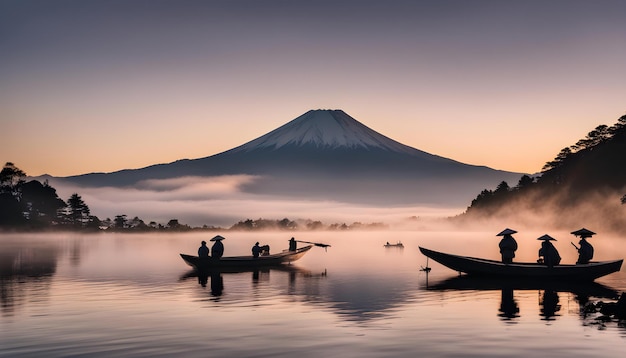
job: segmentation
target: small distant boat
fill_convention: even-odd
[[[597,278],[619,271],[623,263],[623,259],[609,261],[591,262],[587,264],[561,264],[553,267],[549,267],[543,264],[533,263],[517,263],[505,264],[499,261],[450,254],[434,251],[419,246],[420,251],[426,256],[443,265],[458,272],[476,276],[508,278],[526,278],[558,280],[585,281],[592,281]]]
[[[308,245],[293,251],[283,250],[282,252],[253,258],[251,255],[247,256],[240,256],[224,257],[217,259],[211,257],[201,258],[197,256],[182,254],[180,254],[181,258],[190,266],[202,270],[217,268],[236,267],[250,267],[275,266],[296,261],[306,254],[314,245]]]
[[[398,243],[392,244],[388,242],[384,245],[384,247],[389,248],[404,248],[404,246],[400,241],[396,242]]]

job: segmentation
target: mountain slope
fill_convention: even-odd
[[[243,151],[243,152],[256,150],[264,148],[279,149],[286,146],[302,147],[307,146],[314,146],[320,149],[329,149],[346,148],[355,149],[359,148],[368,149],[376,148],[401,153],[416,155],[430,155],[426,153],[404,145],[374,131],[351,117],[341,110],[311,110],[282,126],[268,133],[233,150],[235,152]]]
[[[421,151],[402,144],[372,130],[340,110],[313,110],[260,137],[233,149],[208,157],[191,160],[180,160],[172,163],[155,165],[135,170],[124,170],[112,173],[95,173],[63,178],[59,180],[85,186],[135,186],[148,179],[165,179],[186,176],[210,176],[244,174],[259,176],[255,181],[245,186],[244,190],[251,193],[296,197],[392,204],[423,203],[468,203],[474,193],[487,186],[493,186],[503,180],[517,180],[522,174],[494,170],[486,167],[469,165]]]
[[[460,220],[475,222],[479,219],[499,220],[511,223],[517,222],[538,227],[554,227],[560,229],[571,229],[581,226],[592,227],[600,231],[608,230],[622,233],[626,231],[626,216],[624,216],[624,204],[626,204],[626,167],[623,163],[626,156],[626,116],[621,116],[613,126],[600,125],[575,144],[563,149],[554,160],[547,163],[539,177],[534,180],[529,177],[513,188],[500,188],[493,191],[485,190],[478,195],[464,214],[459,216]]]

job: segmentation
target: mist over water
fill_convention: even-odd
[[[200,242],[212,236],[204,233],[132,235],[126,234],[3,234],[0,238],[0,356],[40,356],[57,357],[74,355],[148,357],[161,356],[302,356],[308,357],[331,356],[364,357],[399,356],[500,356],[526,357],[530,354],[555,357],[618,355],[623,348],[626,331],[619,322],[599,322],[596,315],[584,315],[581,311],[583,302],[612,301],[611,296],[626,291],[626,274],[622,270],[583,288],[563,286],[556,291],[540,285],[532,288],[458,287],[457,273],[428,260],[418,252],[418,246],[464,255],[498,259],[499,227],[479,232],[441,231],[316,232],[224,232],[225,255],[247,255],[255,241],[270,245],[273,253],[286,248],[288,238],[330,244],[328,251],[316,246],[297,262],[281,269],[223,273],[202,279],[181,260],[178,253],[195,253]],[[598,260],[626,257],[622,238],[600,233],[592,238]],[[516,261],[535,261],[541,232],[521,232],[515,235],[519,245]],[[567,232],[551,232],[565,264],[576,261],[576,253],[569,243],[574,237]],[[383,249],[386,242],[404,242],[404,249]],[[427,265],[433,269],[427,277],[419,268]]]
[[[60,197],[65,198],[77,192],[89,206],[92,213],[101,219],[112,218],[118,215],[126,215],[130,218],[137,216],[147,223],[151,221],[165,224],[172,218],[178,219],[180,223],[195,226],[203,225],[229,227],[241,220],[261,218],[275,220],[286,218],[293,220],[319,220],[326,224],[359,222],[366,223],[381,222],[391,226],[402,227],[408,224],[407,220],[412,217],[418,217],[426,219],[447,217],[461,213],[466,207],[414,205],[369,205],[352,202],[322,199],[311,196],[297,199],[285,196],[251,194],[244,191],[243,186],[256,180],[256,176],[240,175],[211,177],[190,177],[160,180],[147,180],[132,188],[122,188],[106,187],[102,188],[73,186],[60,182],[54,184]]]

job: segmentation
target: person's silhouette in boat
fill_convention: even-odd
[[[495,236],[503,236],[502,240],[499,243],[499,247],[502,258],[502,263],[508,264],[512,263],[515,256],[515,252],[518,247],[516,240],[511,235],[517,233],[517,231],[507,228]]]
[[[289,251],[296,251],[297,249],[297,245],[296,241],[294,237],[292,237],[289,241]]]
[[[550,241],[555,241],[557,240],[546,234],[538,238],[537,240],[542,240],[541,248],[540,248],[538,253],[539,257],[538,263],[542,263],[550,267],[556,266],[560,264],[561,258],[558,251]]]
[[[262,250],[260,246],[259,242],[256,242],[254,246],[251,248],[252,252],[253,258],[258,258]]]
[[[585,239],[592,237],[595,233],[587,229],[583,228],[581,229],[570,233],[576,236],[580,236],[579,247],[577,247],[578,252],[579,256],[576,264],[586,264],[590,262],[593,258],[594,252],[594,247]]]
[[[222,257],[224,252],[224,246],[222,242],[225,238],[219,235],[218,235],[209,240],[215,242],[212,247],[211,249],[212,253],[211,257],[218,259]]]
[[[201,245],[198,250],[198,256],[201,258],[209,257],[209,249],[206,245],[206,241],[202,241],[201,244]]]

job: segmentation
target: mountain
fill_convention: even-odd
[[[475,193],[486,187],[492,187],[503,181],[517,181],[522,174],[495,170],[487,167],[470,165],[424,152],[397,142],[367,127],[341,110],[311,110],[280,127],[260,137],[233,149],[201,159],[188,159],[131,170],[123,170],[111,173],[94,173],[68,177],[49,179],[55,183],[68,183],[89,187],[129,187],[140,186],[146,179],[167,179],[181,177],[205,177],[244,174],[256,176],[256,180],[243,186],[244,192],[292,198],[314,198],[318,200],[334,200],[363,203],[400,205],[420,203],[425,204],[467,205]]]

